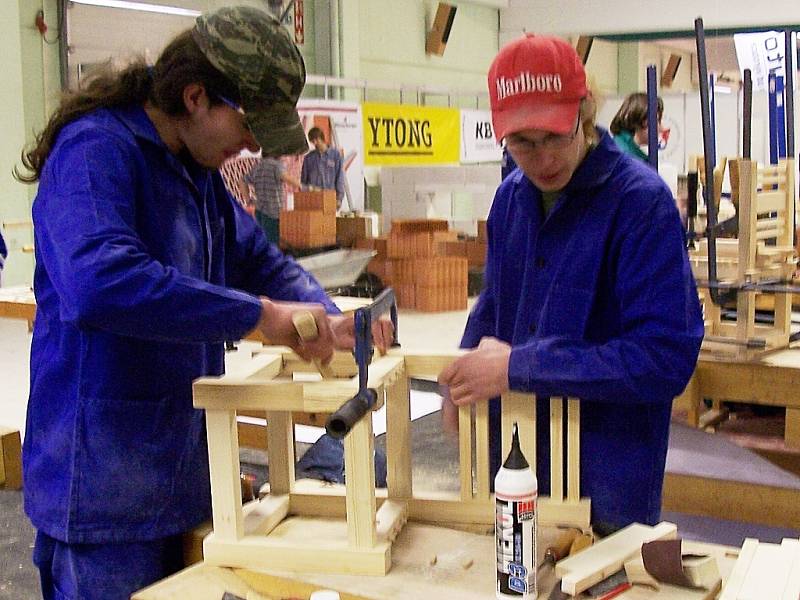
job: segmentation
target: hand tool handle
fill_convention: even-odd
[[[300,339],[305,342],[310,342],[315,340],[319,337],[319,333],[315,318],[311,312],[307,311],[299,311],[292,314],[292,321]],[[330,367],[322,364],[321,360],[314,358],[313,363],[324,378],[334,378],[335,374]]]
[[[331,415],[326,423],[326,432],[332,437],[338,439],[342,439],[348,434],[351,429],[374,405],[378,397],[373,389],[366,389],[344,403],[336,412]]]

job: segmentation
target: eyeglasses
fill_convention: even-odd
[[[219,101],[233,109],[235,111],[245,116],[245,112],[241,105],[236,103],[224,96],[217,93],[213,93],[214,97],[218,99]]]
[[[541,139],[537,141],[530,140],[524,137],[512,134],[506,137],[506,146],[513,154],[533,154],[537,150],[554,151],[566,149],[570,145],[577,135],[580,125],[580,114],[576,121],[575,130],[570,134],[557,134],[549,133]]]

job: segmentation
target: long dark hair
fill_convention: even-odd
[[[627,96],[611,123],[609,129],[613,135],[618,135],[621,131],[626,131],[632,134],[636,132],[636,130],[644,127],[646,123],[648,111],[648,103],[647,94],[639,92]],[[660,122],[662,118],[664,109],[663,101],[659,96],[657,99],[657,120]]]
[[[110,63],[99,69],[83,89],[64,93],[60,103],[44,129],[36,135],[34,143],[22,150],[21,161],[28,174],[21,173],[15,165],[13,172],[14,177],[22,183],[34,183],[39,180],[46,161],[60,132],[67,124],[96,109],[141,104],[149,100],[152,105],[169,115],[178,116],[186,113],[183,97],[184,88],[191,83],[203,83],[213,104],[219,102],[220,95],[239,103],[240,99],[238,87],[211,64],[203,54],[191,35],[191,30],[187,30],[177,36],[168,44],[153,67],[149,68],[143,58],[137,58],[122,70],[115,70]]]

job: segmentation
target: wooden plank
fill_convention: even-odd
[[[195,382],[193,387],[194,393],[194,407],[199,408],[222,410],[231,408],[237,409],[265,411],[272,410],[304,411],[305,407],[302,387],[289,381],[276,381],[261,383],[253,383],[249,381],[227,381],[223,383],[218,380],[210,380],[205,378]]]
[[[511,446],[512,426],[515,421],[518,425],[521,450],[530,465],[536,465],[536,399],[534,395],[517,392],[508,392],[502,395],[501,408],[502,454],[503,459],[508,455]]]
[[[676,537],[677,529],[673,523],[662,522],[653,527],[635,523],[597,542],[592,546],[573,556],[558,562],[555,567],[556,576],[562,578],[561,590],[574,596],[601,581],[622,568],[625,562],[639,551],[643,543],[661,539],[670,539]]]
[[[244,535],[250,535],[254,534],[263,535],[267,535],[279,525],[289,514],[290,498],[288,494],[280,495],[270,494],[260,500],[253,501],[243,507],[243,519]]]
[[[371,548],[376,545],[375,517],[376,513],[374,456],[374,440],[371,415],[367,414],[355,424],[344,440],[347,520],[349,546],[359,549]]]
[[[413,492],[411,446],[411,424],[408,379],[400,376],[394,384],[386,388],[386,420],[387,424],[386,439],[387,471],[387,484],[389,496],[393,498],[410,498]]]
[[[789,572],[781,600],[795,600],[800,598],[800,540],[794,539],[784,539],[782,545],[788,546],[789,558]]]
[[[550,400],[550,469],[551,491],[550,497],[555,501],[561,501],[564,497],[564,491],[563,472],[564,468],[563,441],[563,405],[564,399],[561,397],[552,397]]]
[[[759,543],[757,539],[747,538],[744,542],[738,558],[734,567],[722,590],[719,600],[737,600],[745,581],[758,547]]]
[[[487,500],[490,498],[489,433],[489,418],[488,414],[489,402],[480,402],[475,405],[475,436],[476,454],[475,467],[476,489],[475,496],[476,500]]]
[[[210,476],[214,530],[219,540],[233,542],[241,539],[244,534],[243,524],[239,453],[235,414],[233,410],[206,410]]]
[[[580,401],[575,398],[568,398],[567,405],[568,414],[567,417],[567,500],[571,502],[577,502],[580,498]]]
[[[291,493],[295,477],[295,458],[294,431],[291,413],[279,411],[270,411],[266,413],[267,427],[268,458],[270,489],[271,493],[279,495]]]
[[[459,476],[461,501],[471,501],[473,497],[472,445],[472,405],[460,405],[458,409],[459,428],[458,432],[459,442]]]
[[[408,515],[408,507],[406,501],[398,500],[385,500],[376,513],[376,535],[378,540],[392,542],[402,529],[406,522]]]
[[[455,351],[449,353],[422,355],[411,354],[405,355],[405,366],[408,377],[428,379],[436,379],[441,371],[452,363],[458,357],[466,353],[466,351]]]
[[[390,543],[382,543],[369,548],[354,547],[345,541],[311,539],[302,545],[275,535],[267,536],[247,536],[234,543],[218,539],[216,531],[207,537],[204,543],[205,563],[218,566],[233,566],[251,569],[271,569],[290,572],[305,572],[355,574],[380,576],[386,573],[390,565]]]
[[[662,510],[725,519],[735,514],[738,521],[778,527],[800,528],[800,490],[763,485],[748,482],[732,481],[667,472],[665,476],[662,497]]]
[[[778,190],[780,191],[771,191],[761,192],[757,194],[757,213],[772,213],[785,211],[786,192]]]
[[[23,482],[21,452],[21,440],[20,431],[0,426],[0,488],[12,490],[17,490],[22,489]]]

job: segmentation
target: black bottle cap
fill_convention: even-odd
[[[503,465],[504,468],[512,470],[523,470],[529,468],[529,464],[523,454],[520,448],[519,441],[518,427],[516,421],[512,427],[512,442],[510,451]]]

